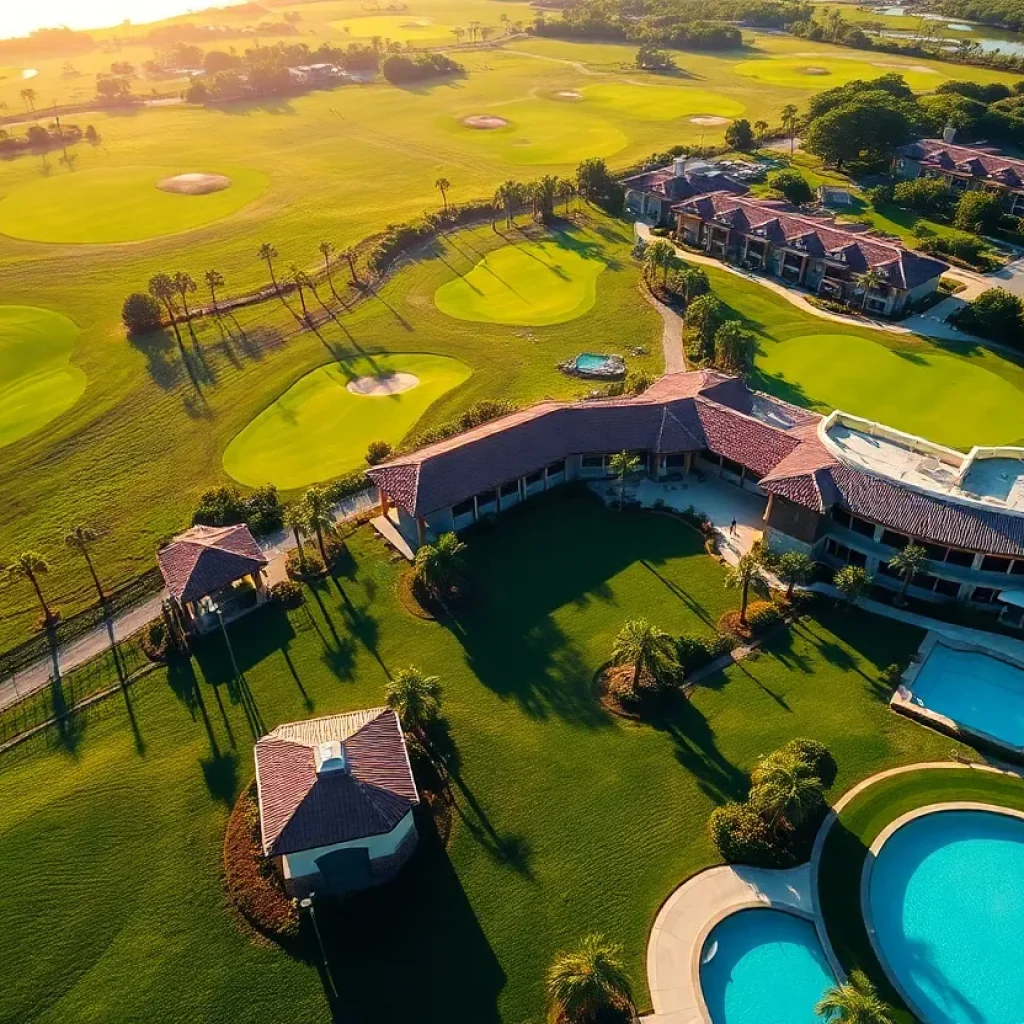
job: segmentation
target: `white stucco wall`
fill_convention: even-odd
[[[390,832],[384,834],[285,855],[282,859],[283,871],[286,879],[310,875],[317,871],[316,860],[328,852],[344,849],[366,849],[371,861],[393,855],[401,843],[415,827],[411,809]]]

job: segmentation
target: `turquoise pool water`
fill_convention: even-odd
[[[1024,1017],[1024,820],[986,811],[952,810],[933,813],[909,822],[885,842],[872,869],[867,893],[878,945],[888,968],[930,1024],[1020,1024]]]
[[[581,372],[599,372],[608,369],[612,363],[608,356],[589,353],[582,353],[576,357],[575,362],[576,369]]]
[[[814,1012],[815,1005],[834,980],[812,923],[787,913],[766,908],[740,911],[726,918],[713,928],[705,943],[700,971],[701,987],[713,1024],[809,1024],[818,1019]]]
[[[928,656],[914,681],[912,689],[914,698],[926,708],[946,716],[963,725],[987,734],[1013,746],[1024,746],[1024,671],[1003,661],[980,652],[958,651],[938,643]]]

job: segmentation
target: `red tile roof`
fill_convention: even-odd
[[[895,150],[896,155],[904,156],[953,173],[967,174],[974,178],[993,181],[1014,188],[1024,188],[1024,160],[1005,156],[994,149],[954,145],[939,139],[921,139]]]
[[[178,536],[158,551],[158,563],[168,589],[173,597],[184,602],[197,600],[261,569],[269,562],[246,525],[241,524],[227,527],[196,526]]]
[[[398,716],[387,708],[377,708],[282,725],[256,742],[255,755],[263,851],[273,857],[389,833],[419,800]],[[320,743],[341,742],[346,767],[318,773],[316,752]]]

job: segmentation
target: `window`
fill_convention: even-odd
[[[547,468],[547,472],[549,476],[565,473],[566,464],[564,459],[550,464]]]
[[[526,486],[529,487],[534,485],[543,481],[544,474],[542,470],[526,476],[525,481]]]
[[[1011,563],[1011,559],[1006,557],[991,555],[987,555],[982,559],[981,569],[985,571],[1005,573],[1010,571]],[[1022,568],[1024,572],[1024,563],[1018,563]]]
[[[826,552],[830,555],[844,562],[848,562],[850,551],[846,546],[841,544],[830,538],[826,543]]]
[[[982,587],[975,587],[970,596],[970,601],[983,604],[991,604],[996,602],[998,592],[994,588]]]
[[[501,484],[500,493],[501,498],[504,498],[517,495],[519,491],[519,485],[517,480]]]
[[[583,469],[604,469],[604,455],[583,455],[581,463]]]
[[[934,590],[936,593],[949,598],[955,598],[959,595],[960,584],[955,581],[944,579],[935,579]]]
[[[866,537],[873,538],[875,532],[875,528],[874,524],[855,516],[851,516],[850,529],[857,533]]]
[[[490,490],[488,491],[482,492],[476,496],[476,500],[479,506],[481,506],[495,502],[497,495],[495,490]]]
[[[452,513],[455,518],[460,518],[466,515],[472,515],[474,512],[474,503],[472,499],[468,499],[457,504],[452,508]]]
[[[898,572],[889,565],[888,562],[883,561],[879,563],[878,569],[878,573],[885,576],[897,578],[899,576]]]
[[[737,461],[722,457],[721,462],[722,468],[726,471],[738,475],[742,474],[743,468]]]
[[[863,568],[867,566],[867,557],[864,553],[854,549],[850,549],[848,561],[850,565]]]
[[[1016,559],[1011,568],[1011,574],[1024,575],[1024,559]]]
[[[837,506],[833,506],[831,510],[831,517],[843,527],[850,528],[851,522],[851,515],[843,509]]]
[[[883,531],[881,539],[882,544],[895,548],[902,549],[910,543],[910,538],[899,533],[887,529]]]
[[[926,543],[921,545],[925,549],[928,559],[935,561],[944,561],[949,549],[943,546]]]
[[[671,470],[681,470],[685,469],[686,461],[686,454],[670,454],[665,459],[665,467]],[[1024,571],[1024,563],[1022,563],[1022,571]]]
[[[974,560],[974,556],[973,552],[950,548],[948,552],[945,563],[963,567],[972,567]]]

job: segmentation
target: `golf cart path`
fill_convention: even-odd
[[[686,368],[683,344],[683,322],[681,316],[651,293],[642,282],[640,287],[643,298],[658,311],[663,321],[663,331],[662,342],[664,358],[664,374],[685,372]]]

